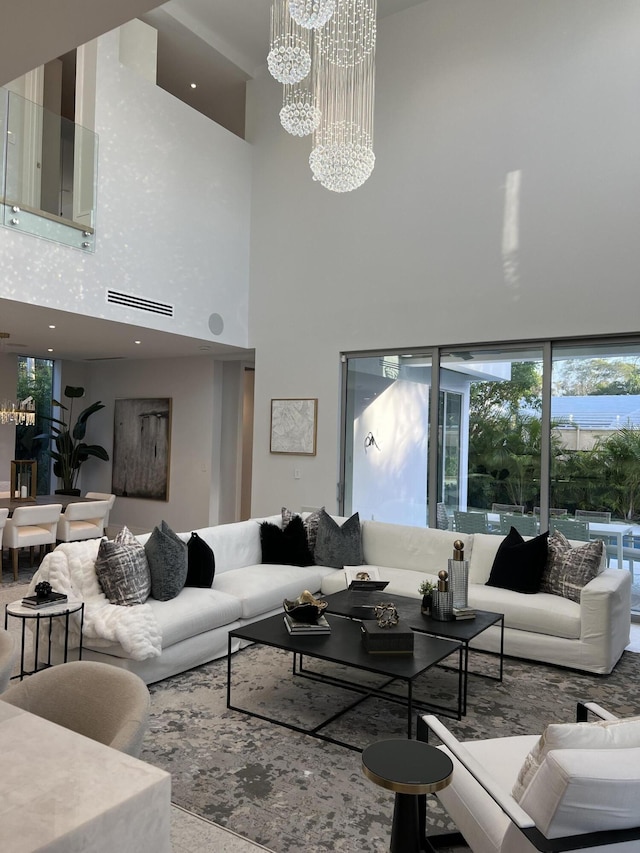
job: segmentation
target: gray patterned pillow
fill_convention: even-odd
[[[151,587],[150,573],[144,548],[125,526],[119,531],[114,540],[103,539],[100,543],[95,565],[96,575],[104,593],[112,604],[130,606],[144,603],[149,595]]]
[[[156,526],[144,546],[151,576],[151,594],[154,599],[161,601],[167,601],[176,597],[185,585],[188,572],[188,547],[167,524],[163,519],[160,527]]]
[[[313,512],[303,520],[304,527],[306,532],[309,551],[314,554],[317,539],[317,535],[320,513],[325,511],[324,505],[320,510]],[[281,510],[283,528],[285,528],[293,518],[300,514],[283,507]]]
[[[316,565],[342,569],[345,565],[354,566],[363,564],[363,556],[359,515],[355,513],[340,527],[323,508],[319,514],[319,519],[314,557]]]
[[[549,537],[548,546],[548,559],[541,583],[540,591],[564,597],[579,603],[582,588],[598,574],[602,559],[604,544],[601,540],[596,540],[574,548],[561,531],[556,531]]]

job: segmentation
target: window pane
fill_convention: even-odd
[[[349,358],[347,364],[346,433],[345,450],[345,489],[344,512],[349,515],[357,510],[362,518],[424,527],[428,522],[427,499],[429,394],[431,377],[431,359],[423,356],[386,355],[361,358]]]
[[[53,393],[53,360],[18,356],[17,399],[22,400],[30,396],[34,398],[36,409],[36,422],[34,426],[16,426],[15,459],[34,459],[37,463],[37,494],[51,494],[50,476],[51,472],[51,460],[46,450],[47,442],[40,440],[34,442],[34,437],[50,430],[51,423],[44,418],[51,416],[52,410],[51,404]]]
[[[487,518],[459,516],[459,530],[467,525],[490,532],[500,532],[500,513],[519,512],[533,516],[534,508],[539,505],[540,486],[542,349],[504,349],[465,351],[443,351],[441,358],[440,387],[445,399],[455,393],[460,401],[456,459],[451,433],[450,414],[446,405],[442,405],[441,438],[441,456],[445,461],[445,474],[440,486],[440,494],[449,511],[488,513]],[[458,482],[455,486],[448,472],[458,470]]]

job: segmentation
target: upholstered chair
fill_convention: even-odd
[[[103,537],[105,530],[105,521],[110,509],[109,500],[97,501],[92,500],[87,502],[71,502],[60,516],[57,526],[56,538],[60,542],[70,542]]]
[[[1,696],[1,700],[133,756],[139,756],[148,721],[150,698],[148,688],[139,676],[118,666],[90,661],[72,661],[39,671],[7,689]]]
[[[39,546],[48,546],[52,548],[56,543],[57,524],[62,510],[62,504],[49,504],[40,506],[27,506],[15,508],[11,517],[7,519],[4,530],[4,546],[9,548],[11,555],[14,580],[18,580],[18,553],[20,548],[30,547],[30,564],[33,565],[34,547]]]
[[[110,511],[115,503],[116,495],[111,493],[92,492],[90,491],[85,493],[85,497],[94,500],[107,500],[109,503],[109,508],[105,517],[105,521],[104,525],[106,534],[108,528]]]

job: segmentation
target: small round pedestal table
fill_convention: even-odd
[[[425,819],[420,814],[420,806],[424,807],[425,795],[439,791],[450,783],[453,770],[452,760],[444,753],[435,747],[420,741],[404,739],[389,739],[373,743],[365,748],[362,754],[362,766],[364,775],[379,786],[395,792],[395,801],[390,849],[391,853],[420,853],[434,849],[425,838]]]

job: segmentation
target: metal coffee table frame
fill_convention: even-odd
[[[360,624],[352,620],[328,616],[332,630],[331,634],[315,636],[297,636],[288,634],[282,614],[278,615],[229,631],[227,667],[227,708],[356,751],[362,751],[359,747],[326,734],[322,730],[370,697],[381,698],[407,708],[407,737],[412,738],[414,713],[427,708],[461,720],[463,703],[463,645],[458,642],[416,633],[414,654],[368,654],[362,645]],[[336,686],[358,694],[356,699],[319,723],[309,728],[282,721],[274,717],[232,704],[232,665],[236,656],[231,651],[234,638],[291,652],[293,657],[292,675]],[[456,710],[413,699],[413,684],[416,679],[456,651],[458,655],[458,698]],[[359,685],[345,679],[313,671],[304,667],[304,657],[329,662],[386,677],[381,685],[374,687]],[[405,683],[406,697],[386,689],[394,682]]]
[[[469,674],[493,680],[502,681],[504,669],[504,614],[478,610],[474,619],[443,621],[436,620],[421,613],[421,600],[403,596],[387,595],[386,600],[392,600],[398,609],[401,618],[413,631],[457,641],[464,645],[463,666],[463,691],[462,714],[467,713],[467,691]],[[469,645],[472,640],[490,627],[496,624],[500,624],[500,642],[498,676],[469,670]],[[329,604],[328,612],[351,618],[371,618],[372,607],[385,598],[380,592],[367,592],[343,590],[325,597]],[[474,652],[485,653],[482,649]]]

